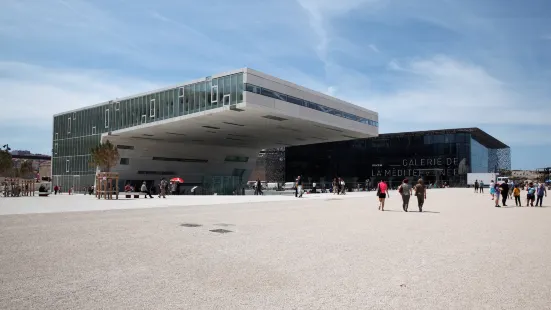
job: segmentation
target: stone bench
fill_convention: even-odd
[[[38,196],[41,197],[47,197],[52,193],[50,192],[38,192]]]
[[[119,195],[122,199],[122,197],[127,198],[140,198],[140,195],[144,195],[144,193],[138,192],[120,192]]]

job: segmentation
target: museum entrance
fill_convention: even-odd
[[[449,183],[447,175],[444,173],[444,169],[440,168],[430,168],[426,169],[416,169],[419,173],[419,177],[423,179],[425,184],[428,185],[432,184],[435,187],[442,187],[445,181],[449,184]]]

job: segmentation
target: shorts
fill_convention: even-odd
[[[386,199],[386,193],[382,193],[378,194],[378,197],[382,199]]]
[[[527,194],[527,199],[530,200],[534,200],[535,199],[535,195],[531,194]]]

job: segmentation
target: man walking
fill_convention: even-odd
[[[415,187],[415,194],[417,198],[418,202],[418,204],[419,212],[422,212],[422,207],[423,209],[424,202],[426,199],[426,188],[422,179],[419,179],[417,184]]]
[[[509,192],[509,186],[507,182],[503,182],[500,186],[501,187],[502,203],[505,208],[506,205],[507,207],[506,202],[509,196],[508,194]]]
[[[484,190],[484,183],[481,179],[479,186],[479,191],[480,193],[484,193],[483,188]]]
[[[149,196],[149,198],[154,198],[151,195],[151,194],[147,186],[145,181],[144,181],[141,186],[140,191],[144,194],[144,198],[148,198],[146,197]]]
[[[302,197],[303,193],[303,185],[301,176],[298,176],[297,179],[297,197],[300,198]]]
[[[409,181],[408,179],[404,179],[398,190],[402,197],[403,203],[403,210],[408,213],[409,201],[412,193],[412,189],[409,184],[408,185]]]
[[[536,205],[537,207],[539,202],[539,206],[542,207],[542,202],[544,195],[547,196],[547,191],[545,187],[545,183],[540,183],[540,184],[537,189],[537,196]]]
[[[474,184],[475,192],[476,193],[478,193],[479,187],[478,179],[477,181],[476,179]]]

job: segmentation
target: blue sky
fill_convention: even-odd
[[[0,144],[9,143],[12,148],[51,154],[52,114],[236,68],[250,67],[338,97],[379,112],[381,133],[389,132],[478,126],[512,147],[513,169],[529,169],[551,165],[551,2],[544,0],[521,1],[473,0],[240,0],[226,1],[156,0],[3,0],[0,12]]]

